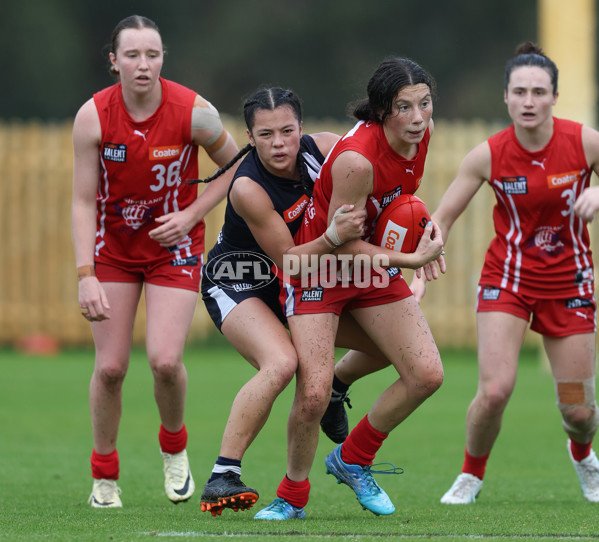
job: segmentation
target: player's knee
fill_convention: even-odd
[[[438,390],[443,383],[444,375],[442,364],[440,363],[433,363],[422,367],[413,374],[416,378],[412,387],[413,393],[424,399],[430,396]]]
[[[257,359],[254,364],[258,366],[262,377],[266,378],[269,386],[275,387],[279,394],[293,379],[297,370],[298,362],[296,351],[292,348],[288,352],[282,351],[275,351],[266,359],[261,359],[259,365]]]
[[[320,422],[330,400],[331,388],[326,389],[322,388],[315,389],[311,389],[309,394],[304,395],[299,406],[302,417],[306,422]]]
[[[478,392],[477,397],[479,401],[479,404],[486,413],[491,416],[500,415],[504,411],[511,396],[512,388],[505,386],[500,383],[487,384],[483,389]]]
[[[597,407],[593,408],[589,408],[585,406],[574,406],[572,407],[563,409],[561,413],[564,425],[580,430],[588,430],[592,429],[595,430],[597,426]]]
[[[112,363],[104,363],[96,368],[95,373],[104,386],[113,387],[122,384],[126,375],[127,370],[126,368],[126,364],[116,362]]]
[[[273,367],[267,369],[269,379],[278,390],[280,392],[286,388],[292,380],[295,374],[297,366],[297,358],[295,361],[291,360],[284,361]]]
[[[166,355],[158,359],[149,361],[150,363],[155,380],[167,382],[176,380],[180,373],[182,367],[181,358],[173,355]]]
[[[557,404],[562,417],[562,422],[565,430],[579,442],[589,442],[593,437],[599,424],[599,410],[596,403],[595,396],[595,385],[594,378],[573,381],[556,381],[556,388]]]
[[[568,433],[577,435],[581,438],[592,438],[597,428],[599,421],[599,410],[596,403],[595,396],[595,382],[594,378],[589,378],[580,380],[555,380],[555,387],[558,407],[561,413],[564,427]],[[586,440],[578,440],[582,443]]]

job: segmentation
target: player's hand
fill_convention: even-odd
[[[597,210],[599,210],[599,187],[588,187],[583,191],[574,204],[574,211],[583,221],[590,222],[592,221]]]
[[[416,269],[413,275],[412,280],[409,286],[412,293],[417,302],[420,303],[424,296],[426,292],[426,281],[423,274],[421,272],[422,268]]]
[[[414,253],[417,258],[418,263],[415,267],[415,269],[423,267],[427,280],[438,277],[432,275],[431,266],[426,266],[430,262],[437,260],[439,268],[444,274],[445,270],[445,264],[443,256],[443,241],[440,228],[434,222],[430,221],[425,228],[422,236]],[[436,268],[433,275],[437,275]]]
[[[195,224],[197,220],[184,211],[179,211],[166,214],[155,219],[156,222],[161,225],[149,231],[150,237],[164,247],[168,247],[175,246],[184,239]]]
[[[344,204],[335,212],[330,227],[334,225],[338,239],[343,243],[356,239],[361,238],[365,229],[364,224],[366,217],[366,209],[355,209],[354,204]]]
[[[101,284],[95,276],[89,276],[79,279],[79,292],[78,296],[81,313],[88,321],[102,321],[110,318],[110,306],[105,292]]]

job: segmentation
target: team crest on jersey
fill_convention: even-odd
[[[123,163],[126,162],[127,146],[124,144],[108,143],[104,143],[102,150],[102,156],[104,160]]]
[[[294,203],[291,207],[283,212],[283,216],[286,223],[292,222],[298,218],[310,200],[307,195],[303,195],[299,200]]]
[[[149,222],[152,218],[153,211],[157,204],[162,198],[158,198],[154,200],[145,200],[137,201],[129,199],[125,199],[122,205],[116,204],[115,209],[123,217],[126,225],[134,230],[137,230]]]
[[[402,193],[402,186],[400,185],[391,191],[384,193],[381,199],[381,208],[385,208],[386,207],[396,198]]]
[[[324,289],[322,286],[310,288],[302,288],[301,302],[308,302],[313,301],[318,302],[322,301],[323,297]]]
[[[528,193],[527,182],[527,176],[518,176],[516,177],[502,177],[501,181],[504,193],[510,195],[519,195]]]
[[[561,254],[564,250],[564,243],[560,240],[560,235],[563,229],[563,226],[542,226],[535,229],[535,235],[527,240],[526,248],[536,247],[547,254],[554,255]]]
[[[594,307],[593,301],[591,299],[576,297],[574,298],[570,298],[566,300],[566,309],[574,309],[581,308]]]
[[[553,189],[558,188],[558,189],[570,186],[581,179],[581,171],[571,171],[563,173],[548,175],[547,180],[548,188]]]
[[[482,293],[482,299],[484,300],[495,301],[499,299],[500,293],[501,290],[499,288],[489,287],[484,287]]]

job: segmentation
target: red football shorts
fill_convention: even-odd
[[[398,269],[396,274],[390,277],[387,285],[383,287],[374,284],[364,287],[358,287],[355,283],[351,283],[331,287],[321,286],[302,288],[299,282],[296,284],[281,282],[280,300],[286,317],[302,314],[333,313],[340,315],[344,311],[385,304],[404,299],[412,295],[411,290]]]
[[[497,287],[479,285],[476,308],[477,312],[490,312],[495,311],[507,313],[531,322],[531,329],[543,335],[553,337],[562,337],[584,333],[594,333],[596,329],[596,301],[593,295],[578,297],[551,299],[539,299],[519,294]]]
[[[160,286],[192,290],[198,293],[200,284],[201,277],[202,257],[197,259],[196,265],[175,266],[169,261],[153,265],[131,266],[132,265],[122,266],[115,264],[110,264],[97,262],[95,266],[96,275],[100,282],[117,282],[136,283],[143,282]]]

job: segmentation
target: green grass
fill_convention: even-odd
[[[361,509],[349,487],[335,484],[333,477],[324,475],[324,458],[334,445],[322,436],[311,476],[312,491],[306,519],[283,522],[254,522],[253,513],[271,501],[285,468],[285,427],[293,392],[293,384],[278,400],[269,421],[243,460],[243,480],[260,491],[260,500],[252,511],[235,513],[227,509],[219,518],[200,512],[199,496],[218,453],[221,435],[234,394],[253,371],[228,345],[216,344],[188,348],[186,355],[189,383],[186,422],[189,433],[188,451],[198,489],[191,501],[174,507],[163,493],[162,467],[157,438],[159,423],[152,390],[151,375],[142,351],[135,351],[124,387],[124,407],[118,446],[120,458],[123,510],[98,510],[89,508],[91,435],[87,397],[93,358],[92,351],[67,351],[54,358],[30,357],[4,349],[0,353],[0,540],[118,540],[208,540],[361,541],[426,539],[443,541],[472,539],[583,540],[599,538],[598,506],[584,501],[566,450],[566,440],[555,403],[552,378],[540,367],[533,351],[523,355],[516,389],[505,416],[504,426],[489,463],[483,491],[476,505],[451,507],[439,504],[439,499],[458,474],[463,457],[465,412],[475,390],[477,375],[474,353],[443,352],[446,377],[441,389],[389,436],[378,456],[378,461],[390,461],[406,469],[403,475],[377,477],[398,509],[391,517],[377,517]],[[367,378],[353,387],[350,423],[355,424],[394,375],[390,369]]]

